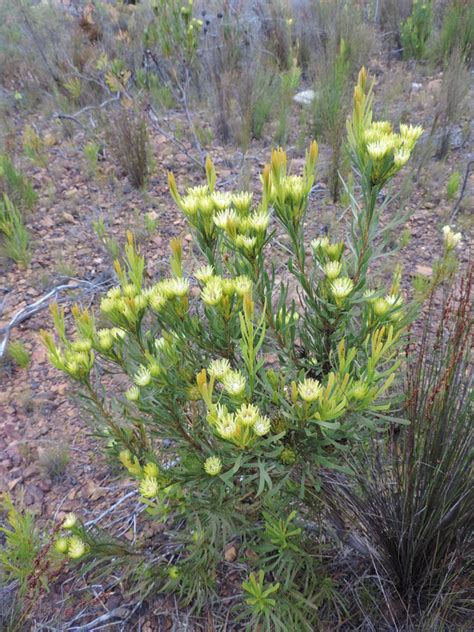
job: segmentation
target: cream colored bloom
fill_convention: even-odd
[[[222,469],[222,463],[219,457],[213,456],[208,457],[204,463],[204,469],[206,473],[210,476],[215,476],[219,475]]]
[[[181,297],[185,296],[189,290],[189,280],[181,278],[174,278],[170,284],[170,292],[172,292],[174,296]]]
[[[205,216],[209,217],[213,214],[214,210],[214,205],[212,200],[211,197],[204,197],[199,200],[199,210],[203,216]]]
[[[259,211],[251,215],[249,219],[249,223],[250,227],[254,229],[257,232],[262,233],[266,231],[269,225],[270,217],[269,213],[263,211]]]
[[[150,476],[145,476],[141,481],[139,486],[139,490],[142,497],[147,498],[153,498],[157,495],[159,490],[159,486],[157,478]]]
[[[134,376],[134,381],[137,386],[144,387],[150,384],[152,377],[149,369],[144,366],[140,366],[138,370]]]
[[[222,211],[214,216],[214,221],[215,225],[224,230],[229,230],[229,228],[236,228],[239,224],[239,217],[234,209],[227,209]]]
[[[77,523],[77,518],[75,514],[71,512],[66,515],[63,522],[62,527],[65,529],[69,530],[73,528]]]
[[[408,161],[410,157],[410,152],[406,149],[400,149],[394,152],[394,163],[396,167],[400,168],[404,166]]]
[[[214,275],[214,270],[213,266],[207,265],[208,266],[203,266],[198,269],[194,274],[195,278],[199,281],[203,283],[207,283]]]
[[[410,149],[412,148],[421,136],[423,132],[423,128],[420,126],[415,126],[403,124],[400,124],[400,135],[406,143]]]
[[[157,478],[159,474],[159,470],[156,464],[152,462],[147,462],[144,467],[143,469],[145,476],[151,477],[153,478]]]
[[[321,248],[324,250],[329,244],[329,238],[326,236],[322,237],[320,237],[316,238],[311,241],[311,246],[314,250],[318,250],[316,249]]]
[[[326,276],[329,280],[333,280],[337,278],[340,274],[342,269],[342,264],[338,261],[329,261],[324,267],[324,272]]]
[[[242,275],[237,277],[233,280],[235,292],[241,296],[248,294],[252,291],[252,282],[250,278],[244,275]]]
[[[126,391],[125,392],[125,397],[130,401],[135,402],[139,400],[140,396],[140,391],[138,387],[136,386],[132,386]]]
[[[155,312],[159,312],[166,304],[167,299],[165,295],[161,292],[157,290],[153,290],[148,297],[148,301],[152,310]]]
[[[200,198],[208,195],[209,191],[209,190],[207,185],[198,185],[200,186],[190,187],[186,191],[188,196],[195,197],[193,196]]]
[[[234,437],[237,431],[237,425],[235,420],[235,416],[231,412],[218,418],[216,425],[216,430],[220,436],[224,439],[230,439]]]
[[[232,194],[227,192],[215,192],[211,195],[211,199],[216,209],[220,211],[226,209],[231,205],[233,198]]]
[[[269,418],[265,416],[260,416],[255,423],[253,427],[253,432],[258,436],[262,436],[267,435],[271,428],[271,422]]]
[[[221,279],[218,277],[212,277],[206,285],[201,291],[201,298],[206,305],[214,306],[218,305],[221,301],[223,297],[223,292],[221,283]]]
[[[460,243],[462,238],[462,234],[460,232],[454,233],[449,225],[447,225],[442,228],[444,238],[444,242],[446,250],[450,251],[456,248]]]
[[[217,379],[222,380],[231,370],[230,362],[226,359],[220,359],[218,360],[213,360],[210,364],[208,370],[209,375]]]
[[[77,559],[83,556],[86,551],[86,547],[84,543],[80,538],[76,536],[72,536],[69,540],[68,545],[68,553],[69,557],[73,559]]]
[[[249,192],[242,192],[232,195],[232,202],[236,210],[240,213],[245,214],[249,211],[252,200],[253,194]]]
[[[369,157],[374,161],[379,161],[384,159],[389,153],[393,148],[393,144],[387,137],[383,137],[377,141],[367,144],[367,150]]]
[[[114,341],[113,337],[109,329],[101,329],[97,332],[98,338],[98,345],[102,351],[107,351],[113,347]]]
[[[244,376],[238,371],[230,371],[223,377],[223,385],[225,390],[230,396],[237,397],[243,394],[246,386],[246,380]]]
[[[354,384],[350,391],[350,397],[358,401],[363,400],[367,396],[368,392],[368,386],[366,382],[360,380]]]
[[[331,291],[336,300],[342,300],[348,296],[352,292],[354,285],[353,281],[347,277],[342,277],[334,280],[331,284]]]
[[[386,300],[383,298],[377,298],[373,303],[373,309],[376,316],[383,316],[386,314],[390,307]]]
[[[69,543],[69,538],[65,537],[59,537],[55,542],[54,546],[57,551],[61,553],[66,553],[68,549]]]
[[[192,217],[197,213],[199,206],[199,198],[194,195],[189,195],[181,200],[181,207],[184,213],[188,216]]]
[[[259,410],[255,405],[251,404],[244,404],[236,411],[236,418],[237,422],[242,424],[243,426],[248,427],[252,426],[256,423],[259,418]]]
[[[256,237],[252,236],[242,235],[238,235],[235,239],[235,245],[240,248],[248,252],[250,252],[254,249],[257,242]]]
[[[307,378],[303,382],[298,383],[298,392],[301,398],[306,402],[310,403],[316,401],[320,396],[322,392],[322,387],[319,381],[311,378]]]

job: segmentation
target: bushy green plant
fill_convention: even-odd
[[[440,159],[444,158],[448,152],[450,148],[452,130],[463,114],[469,89],[470,72],[466,65],[465,60],[459,48],[455,48],[448,59],[445,61],[443,78],[438,101],[435,118],[432,129],[440,128],[440,135],[436,152],[436,157]]]
[[[5,592],[9,589],[12,593],[8,604],[6,596],[2,594],[2,601],[0,609],[0,624],[4,630],[14,632],[22,629],[34,598],[47,587],[47,577],[39,572],[42,570],[38,564],[38,559],[42,546],[40,532],[36,524],[33,514],[27,511],[20,511],[16,508],[8,495],[2,495],[0,499],[0,532],[3,541],[0,547],[0,591]]]
[[[101,146],[98,142],[90,141],[84,147],[84,153],[87,163],[89,174],[94,177],[97,175],[98,158],[101,150]]]
[[[24,343],[19,340],[15,340],[10,342],[8,346],[8,354],[10,358],[18,367],[23,368],[28,368],[30,361],[30,355],[25,346]]]
[[[181,241],[172,239],[171,276],[149,284],[145,280],[146,262],[129,233],[123,262],[114,263],[119,283],[102,298],[100,308],[110,326],[99,329],[90,310],[72,309],[77,334],[69,336],[63,311],[52,307],[57,337],[43,333],[51,362],[77,382],[109,445],[136,483],[150,516],[167,524],[168,544],[156,542],[157,557],[163,561],[147,571],[146,585],[170,590],[199,609],[218,589],[217,579],[224,549],[233,540],[241,553],[241,571],[253,622],[265,629],[313,629],[318,623],[318,604],[334,600],[331,580],[314,552],[314,535],[303,527],[303,517],[311,521],[319,504],[320,468],[343,468],[343,455],[387,426],[391,387],[400,363],[400,343],[412,310],[403,304],[398,273],[388,289],[369,274],[369,264],[386,251],[387,238],[402,219],[380,230],[379,194],[385,183],[405,165],[422,129],[406,125],[395,134],[389,122],[372,122],[371,92],[363,69],[355,91],[354,112],[348,124],[349,147],[363,192],[361,203],[350,197],[354,220],[348,241],[336,241],[327,236],[313,240],[308,254],[304,228],[318,153],[315,141],[309,146],[302,175],[289,174],[286,152],[275,149],[262,174],[262,194],[256,204],[251,193],[217,191],[214,164],[206,160],[207,183],[180,194],[173,175],[169,175],[171,195],[188,222],[205,264],[185,275]],[[79,522],[73,556],[113,560]],[[99,384],[106,368],[124,373],[128,384],[123,393],[106,395]],[[280,280],[270,257],[273,251],[281,258],[274,235],[278,230],[286,236],[287,274]],[[235,616],[245,618],[249,612],[235,606]],[[299,306],[289,296],[300,294]]]
[[[106,138],[111,152],[127,175],[130,183],[133,187],[138,189],[145,187],[149,169],[149,144],[148,130],[145,118],[142,114],[131,109],[120,108],[112,116],[106,131]]]
[[[21,171],[16,168],[12,160],[5,154],[0,155],[0,190],[8,195],[9,199],[20,208],[24,210],[31,210],[36,200],[36,194],[31,184]]]
[[[294,94],[298,87],[301,77],[301,70],[295,64],[287,70],[281,73],[280,78],[280,88],[278,98],[278,126],[276,134],[276,142],[282,145],[286,144],[288,135],[288,116],[290,112]]]
[[[453,0],[445,6],[442,25],[438,40],[435,46],[435,55],[438,61],[444,62],[449,58],[455,49],[460,49],[462,55],[468,63],[472,60],[472,56],[474,25],[474,7],[471,2],[464,0]]]
[[[0,234],[3,234],[3,242],[2,246],[7,256],[20,265],[27,266],[31,258],[31,254],[29,248],[30,241],[29,234],[25,226],[21,213],[14,203],[10,199],[4,192],[3,198],[0,202]]]
[[[451,175],[448,180],[447,187],[447,194],[448,200],[454,200],[454,199],[458,193],[461,179],[461,175],[459,171],[454,171]]]
[[[443,298],[438,292],[432,293],[421,334],[412,340],[409,350],[402,414],[411,423],[374,445],[372,451],[351,460],[356,479],[333,479],[327,490],[327,502],[346,523],[348,532],[362,534],[372,552],[370,556],[378,576],[382,578],[382,587],[386,601],[396,595],[403,605],[393,623],[411,629],[454,629],[469,617],[467,564],[473,519],[472,464],[472,290],[472,269],[461,281],[460,285]],[[446,249],[454,244],[446,242]]]
[[[413,59],[420,60],[425,58],[427,50],[427,44],[433,28],[433,17],[431,0],[413,0],[412,13],[401,26],[401,41],[403,49],[403,55],[405,59]]]
[[[316,97],[313,103],[313,122],[315,134],[326,139],[330,146],[332,154],[329,172],[329,187],[333,200],[337,201],[339,196],[340,180],[339,172],[343,151],[345,123],[349,106],[348,89],[349,84],[348,80],[351,69],[345,42],[341,40],[338,51],[328,52],[326,62],[320,65],[320,71],[316,87]]]
[[[62,443],[57,443],[59,444],[48,447],[41,451],[39,458],[39,463],[46,475],[50,477],[52,481],[59,481],[63,479],[66,473],[70,460],[69,449]]]

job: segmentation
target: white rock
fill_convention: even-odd
[[[315,91],[311,89],[297,93],[293,98],[293,100],[297,103],[303,105],[310,105],[313,101],[315,99],[316,95]]]
[[[423,85],[420,83],[413,82],[412,85],[412,90],[414,91],[418,91],[422,89]]]

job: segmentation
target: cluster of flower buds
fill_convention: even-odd
[[[449,252],[457,248],[460,244],[462,239],[462,235],[460,232],[454,233],[449,225],[447,225],[442,228],[445,248],[447,252]]]
[[[390,321],[396,323],[404,316],[403,307],[403,298],[399,292],[386,294],[384,297],[378,296],[376,292],[372,290],[367,290],[364,295],[368,305],[368,326]]]
[[[421,126],[416,126],[401,124],[398,133],[394,132],[389,121],[378,121],[373,123],[364,131],[364,143],[361,149],[364,154],[364,162],[370,169],[370,180],[373,185],[381,185],[396,174],[408,161],[416,143],[424,131]]]
[[[335,373],[332,372],[327,375],[326,385],[324,385],[318,380],[311,378],[306,378],[297,384],[293,382],[292,391],[292,400],[296,404],[300,398],[304,403],[303,408],[305,416],[316,421],[326,422],[334,420],[343,415],[346,411],[348,402],[346,394],[346,390],[347,382],[340,383]]]
[[[272,151],[271,163],[265,167],[262,177],[264,187],[263,194],[264,203],[272,205],[279,220],[285,225],[291,225],[296,228],[302,220],[307,208],[309,194],[313,185],[315,168],[318,155],[318,146],[314,140],[307,151],[303,176],[291,175],[287,173],[287,159],[286,152],[281,148]]]
[[[132,476],[139,480],[139,484],[138,488],[142,500],[147,501],[154,500],[161,496],[172,496],[177,490],[163,471],[159,469],[156,463],[149,461],[143,467],[139,462],[138,458],[127,449],[120,452],[119,457],[120,461]]]
[[[85,336],[86,332],[83,330],[84,335],[77,338],[71,341],[67,337],[65,331],[65,323],[64,310],[59,310],[58,304],[52,304],[51,310],[59,340],[57,344],[50,332],[42,331],[41,333],[43,341],[47,349],[50,362],[58,369],[66,373],[72,378],[79,381],[86,381],[94,364],[95,356],[91,339]]]
[[[68,555],[72,559],[80,559],[87,551],[87,545],[77,533],[73,533],[77,530],[78,525],[77,516],[73,513],[69,513],[65,517],[61,526],[66,531],[70,532],[69,535],[61,535],[55,542],[54,548],[60,553]]]
[[[216,177],[214,166],[208,157],[206,164],[206,169],[208,184],[187,189],[186,195],[181,196],[178,192],[174,176],[170,173],[168,177],[171,195],[192,226],[203,236],[207,242],[212,242],[217,236],[216,230],[220,229],[234,247],[248,255],[254,255],[261,250],[266,238],[266,234],[270,221],[270,216],[267,205],[262,203],[256,210],[252,210],[252,202],[253,194],[249,192],[241,192],[235,193],[214,191]]]
[[[207,420],[214,430],[217,436],[236,445],[241,448],[252,446],[258,438],[266,435],[270,432],[271,426],[270,419],[262,414],[257,406],[245,401],[247,381],[240,371],[232,369],[228,360],[222,359],[212,361],[207,370],[203,369],[197,376],[197,384],[202,397],[208,408]],[[221,394],[225,394],[233,404],[234,411],[230,411],[226,405],[215,404],[213,400],[214,390],[217,385]]]
[[[342,307],[346,299],[352,292],[354,288],[354,283],[349,277],[343,274],[344,268],[343,254],[345,245],[343,241],[335,242],[331,242],[327,236],[314,239],[311,244],[315,258],[321,267],[325,278],[325,284],[328,294],[334,301],[337,307]]]
[[[251,294],[253,285],[251,279],[244,275],[233,278],[224,278],[214,274],[214,269],[210,266],[204,266],[196,271],[194,277],[202,284],[201,293],[201,299],[205,305],[214,307],[221,306],[227,311],[233,298],[243,299],[245,295]]]

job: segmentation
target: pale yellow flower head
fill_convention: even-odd
[[[447,251],[453,250],[458,247],[462,239],[462,235],[460,232],[454,233],[449,225],[445,225],[442,230],[443,231],[444,243]]]
[[[234,397],[238,397],[244,393],[246,385],[246,380],[244,376],[238,371],[229,371],[223,378],[223,385],[225,390],[230,396]]]
[[[140,396],[140,391],[138,387],[139,386],[132,386],[126,391],[125,392],[125,397],[130,401],[135,402],[139,400]]]
[[[71,529],[77,524],[77,518],[75,514],[71,512],[72,513],[68,513],[65,517],[62,525],[64,529],[70,530]]]
[[[152,476],[145,476],[141,481],[139,486],[139,490],[142,497],[147,498],[154,498],[158,494],[159,488],[159,484],[157,478]]]
[[[83,556],[86,551],[86,546],[84,542],[80,538],[76,536],[72,536],[69,540],[68,545],[68,553],[69,557],[73,559],[77,559]]]
[[[208,457],[204,463],[204,469],[206,473],[210,476],[215,476],[219,475],[222,469],[222,463],[219,457],[213,456]]]
[[[231,370],[230,362],[226,359],[220,359],[218,360],[213,360],[210,364],[208,370],[209,375],[214,377],[220,380],[224,378]]]
[[[243,404],[237,411],[236,416],[237,422],[241,423],[244,427],[250,427],[254,425],[259,418],[259,410],[255,405],[251,404]]]
[[[329,280],[333,280],[337,278],[340,274],[342,269],[342,264],[338,261],[329,261],[324,267],[324,272],[326,276]]]
[[[336,300],[340,300],[344,299],[352,292],[354,285],[353,281],[347,277],[342,277],[334,280],[331,284],[331,291]]]
[[[322,387],[319,381],[311,378],[307,378],[303,382],[298,383],[298,392],[301,398],[306,402],[310,403],[316,401],[320,396],[322,392]]]
[[[199,281],[203,283],[207,283],[214,275],[214,270],[213,266],[207,265],[208,266],[203,266],[198,269],[194,274],[195,278]]]
[[[201,292],[201,298],[205,304],[212,306],[218,305],[221,301],[223,297],[223,293],[221,281],[220,277],[212,277],[206,285]]]
[[[144,366],[140,366],[135,375],[134,376],[134,381],[137,386],[144,387],[150,384],[152,378],[150,370]]]
[[[257,420],[253,426],[253,432],[258,436],[262,436],[267,435],[271,428],[271,422],[269,418],[265,416],[260,416]]]

